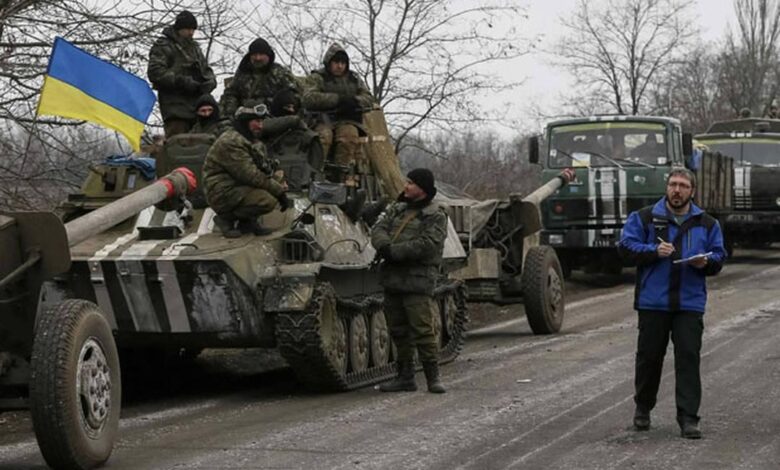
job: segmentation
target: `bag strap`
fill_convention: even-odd
[[[410,210],[402,220],[401,223],[395,231],[391,239],[391,243],[395,242],[398,237],[410,222],[418,215],[419,211],[417,210]]]

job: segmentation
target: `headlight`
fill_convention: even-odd
[[[551,245],[562,245],[564,240],[564,238],[562,234],[550,234],[548,238],[548,243]]]
[[[778,197],[775,202],[776,202],[776,205],[780,206],[780,197]]]

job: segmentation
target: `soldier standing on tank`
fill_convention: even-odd
[[[195,103],[202,94],[211,92],[216,86],[216,78],[200,48],[193,38],[197,25],[197,20],[191,12],[185,10],[178,14],[173,25],[166,27],[150,50],[147,74],[150,81],[158,93],[158,100],[164,124],[166,138],[189,131],[196,119],[195,112]]]
[[[287,89],[299,95],[300,91],[298,83],[289,69],[275,62],[275,53],[266,40],[259,38],[250,43],[248,51],[242,59],[233,77],[221,98],[221,107],[226,116],[232,115],[238,107],[244,105],[250,101],[263,103],[270,108],[275,95],[282,90]]]
[[[219,105],[215,99],[211,94],[205,94],[200,97],[196,104],[195,110],[197,118],[196,122],[189,133],[213,134],[217,138],[224,132],[232,127],[230,120],[222,117],[220,113]]]
[[[447,227],[447,217],[444,209],[432,200],[436,193],[433,174],[430,170],[419,168],[408,173],[404,191],[379,219],[372,229],[372,243],[382,261],[380,269],[380,281],[384,289],[384,310],[387,316],[390,332],[398,352],[397,362],[398,372],[396,378],[380,387],[382,392],[417,391],[414,373],[413,353],[415,346],[423,366],[429,393],[446,393],[440,381],[438,363],[439,354],[437,341],[435,337],[433,315],[437,314],[433,297],[434,286],[439,273]]]
[[[362,110],[371,108],[376,101],[365,84],[357,74],[351,70],[349,58],[344,48],[335,42],[329,47],[323,58],[323,69],[312,72],[307,78],[302,101],[303,107],[308,111],[319,112],[319,117],[315,129],[320,136],[324,156],[328,157],[331,147],[335,141],[335,146],[333,159],[336,163],[346,165],[360,162],[359,134],[355,122],[362,123]]]
[[[263,129],[263,119],[269,116],[266,105],[260,104],[250,107],[240,107],[236,112],[233,129],[228,130],[219,137],[208,151],[203,168],[204,188],[208,204],[217,214],[213,221],[227,238],[235,238],[240,236],[242,232],[252,232],[256,235],[266,235],[271,231],[259,224],[257,218],[272,211],[278,203],[282,212],[291,206],[286,194],[287,184],[273,177],[274,171],[273,164],[267,157],[264,144],[259,140]]]

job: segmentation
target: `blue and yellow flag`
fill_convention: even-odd
[[[37,110],[38,115],[46,114],[89,121],[116,130],[125,136],[135,151],[140,150],[140,138],[156,99],[154,93],[146,81],[114,65],[91,55],[58,36],[55,40]]]

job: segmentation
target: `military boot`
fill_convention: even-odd
[[[217,227],[222,233],[225,238],[237,238],[241,236],[240,230],[235,227],[236,219],[226,216],[215,215],[214,220],[213,218],[214,223]]]
[[[423,368],[426,378],[428,391],[431,393],[447,393],[440,381],[438,362],[423,362]]]
[[[417,391],[417,387],[414,375],[415,374],[414,365],[412,362],[397,363],[398,372],[396,377],[391,381],[389,383],[381,384],[379,388],[381,392]]]
[[[681,437],[689,439],[702,439],[702,434],[698,422],[694,420],[684,419],[677,419],[680,426],[681,432]]]
[[[252,217],[247,219],[240,219],[238,224],[239,230],[243,233],[251,233],[257,236],[262,236],[267,235],[273,232],[273,230],[262,226],[258,221],[256,217]]]

